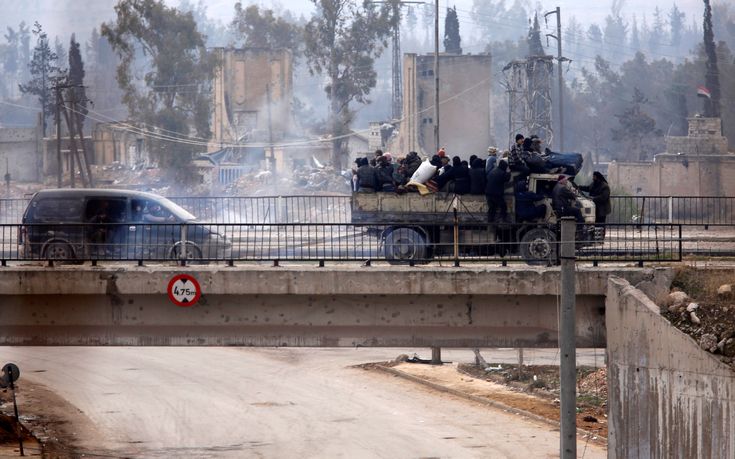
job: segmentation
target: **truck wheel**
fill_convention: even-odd
[[[385,239],[384,249],[385,257],[390,263],[397,264],[404,264],[410,261],[424,261],[427,257],[427,247],[425,237],[414,229],[408,228],[398,228],[388,234]]]
[[[186,246],[186,257],[187,261],[194,261],[202,259],[202,254],[201,249],[194,244],[189,242],[186,243],[174,245],[171,249],[169,253],[169,258],[176,260],[180,259],[182,251],[182,245]]]
[[[546,228],[534,228],[524,234],[520,242],[520,253],[523,259],[530,265],[545,265],[555,262],[557,257],[557,238],[554,232]]]

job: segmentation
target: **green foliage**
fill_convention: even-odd
[[[123,102],[127,105],[131,116],[143,121],[150,130],[158,130],[162,136],[174,137],[174,139],[153,139],[149,144],[152,154],[162,168],[183,170],[188,164],[194,152],[203,148],[184,139],[192,133],[201,138],[209,138],[209,89],[218,60],[207,52],[203,36],[198,30],[191,13],[183,13],[167,6],[161,0],[121,0],[115,8],[117,16],[116,23],[103,23],[101,31],[121,60],[117,69],[117,80],[123,92]],[[143,73],[141,86],[138,81],[141,68]]]
[[[302,55],[303,33],[303,28],[292,19],[286,16],[277,17],[272,9],[262,9],[256,5],[250,5],[245,8],[238,1],[235,5],[235,14],[230,26],[233,34],[241,45],[245,47],[256,47],[274,49],[284,48],[290,50],[295,57]]]
[[[462,54],[460,30],[459,29],[459,23],[457,15],[456,6],[453,8],[447,8],[447,13],[445,18],[444,35],[443,43],[446,52],[452,54]]]
[[[20,84],[19,89],[24,94],[31,94],[37,96],[41,106],[42,116],[42,127],[44,136],[46,135],[47,125],[47,118],[53,109],[54,103],[54,99],[52,87],[55,81],[62,77],[61,71],[56,65],[57,56],[51,49],[47,35],[43,30],[40,24],[37,21],[34,25],[33,33],[37,38],[37,43],[33,50],[33,57],[29,65],[31,79],[25,84]]]
[[[709,0],[704,0],[705,7],[704,22],[704,43],[705,53],[707,58],[705,66],[705,84],[711,94],[711,98],[705,98],[704,103],[704,115],[708,117],[719,117],[721,112],[720,101],[721,97],[717,54],[714,39],[714,35],[712,21],[712,12]]]
[[[542,56],[546,54],[541,41],[541,37],[540,28],[537,15],[535,14],[533,24],[529,31],[527,39],[529,51],[528,54],[530,56]]]
[[[69,47],[68,60],[69,69],[68,74],[68,82],[71,86],[67,91],[67,100],[73,101],[76,105],[78,113],[75,113],[76,120],[79,124],[83,130],[84,117],[88,112],[86,107],[87,103],[86,91],[84,85],[85,72],[80,50],[80,44],[76,41],[74,33],[72,34]]]
[[[612,139],[620,143],[621,149],[627,153],[628,159],[639,160],[650,158],[653,154],[660,153],[662,148],[655,139],[650,138],[655,134],[660,136],[660,132],[656,132],[656,124],[654,119],[647,113],[643,109],[644,105],[648,104],[648,100],[639,89],[635,86],[633,95],[629,104],[621,114],[614,115],[618,119],[619,127],[612,130]]]
[[[369,103],[368,95],[377,84],[377,75],[374,68],[374,63],[387,45],[387,40],[398,18],[392,13],[393,3],[386,3],[379,9],[367,0],[358,6],[353,0],[312,0],[316,6],[317,12],[306,25],[304,31],[305,53],[311,74],[325,75],[328,80],[325,90],[330,101],[329,118],[330,129],[333,137],[332,162],[335,167],[341,167],[346,151],[346,140],[343,136],[347,134],[351,123],[354,118],[354,112],[349,105],[354,102],[365,104]]]
[[[510,5],[506,5],[506,0],[473,0],[472,13],[475,23],[481,32],[481,36],[489,42],[503,42],[509,40],[514,41],[524,39],[524,32],[528,27],[528,12],[525,5],[528,3],[516,0]],[[498,26],[500,22],[502,26]]]

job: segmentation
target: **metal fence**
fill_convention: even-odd
[[[66,224],[0,225],[0,259],[4,265],[9,261],[131,261],[224,262],[232,264],[236,261],[272,262],[289,261],[387,261],[392,263],[413,264],[435,261],[458,264],[468,262],[525,262],[551,265],[557,262],[559,250],[557,227],[539,227],[534,235],[517,243],[505,237],[516,230],[512,227],[494,227],[460,224],[443,229],[441,237],[430,240],[415,227],[405,226],[398,228],[388,224],[298,223],[254,224],[158,224]],[[576,255],[580,261],[601,262],[661,262],[682,260],[681,225],[653,224],[611,224],[596,228],[605,234],[604,241],[576,240]],[[578,236],[589,233],[589,225],[579,225],[577,232]]]
[[[629,223],[633,222],[648,223],[669,223],[693,226],[735,226],[735,197],[683,197],[661,196],[611,196],[612,212],[607,221],[618,223]]]
[[[351,223],[350,196],[340,195],[325,196],[280,196],[258,197],[173,197],[169,198],[193,214],[201,221],[217,223]],[[607,218],[608,223],[665,223],[689,226],[735,226],[735,197],[611,196],[612,213]],[[0,223],[20,223],[29,198],[0,199]]]

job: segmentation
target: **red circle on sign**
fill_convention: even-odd
[[[180,274],[175,276],[169,281],[167,289],[168,296],[171,301],[178,306],[183,307],[189,307],[195,305],[201,297],[201,288],[199,283],[193,276],[186,274]]]

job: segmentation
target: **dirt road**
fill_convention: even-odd
[[[407,350],[375,349],[247,349],[239,348],[1,347],[0,360],[17,362],[21,369],[20,390],[24,382],[46,386],[61,398],[44,407],[70,415],[79,453],[120,457],[178,457],[359,458],[426,457],[483,458],[558,457],[559,433],[548,426],[529,422],[516,416],[431,391],[393,377],[347,366],[366,362],[390,359]],[[579,457],[606,457],[604,449],[579,441]],[[467,351],[444,351],[444,359],[471,361],[473,355]],[[544,351],[547,359],[554,360],[555,351]]]

